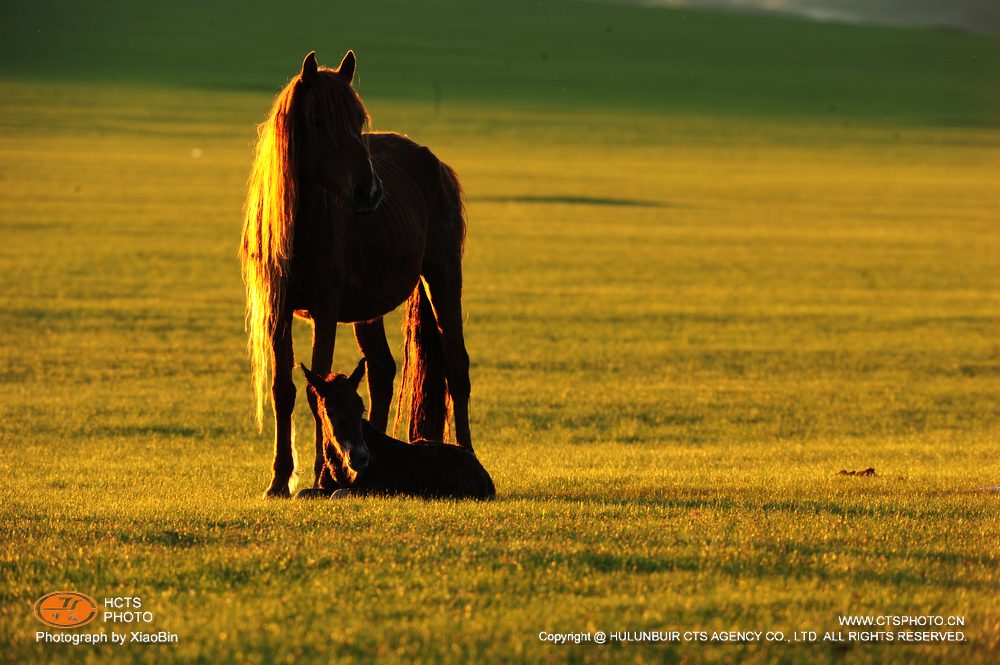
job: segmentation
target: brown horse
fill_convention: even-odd
[[[314,52],[305,57],[301,71],[278,95],[266,120],[260,125],[246,199],[240,256],[246,290],[248,345],[257,404],[257,423],[261,426],[269,376],[275,423],[275,452],[272,481],[265,496],[287,498],[293,469],[292,414],[296,393],[293,378],[292,318],[296,315],[313,322],[311,369],[323,377],[331,370],[337,322],[354,323],[357,342],[369,362],[370,422],[385,430],[396,368],[387,344],[381,317],[406,301],[403,323],[406,342],[397,421],[408,416],[410,438],[442,440],[450,397],[455,419],[457,444],[472,451],[468,409],[470,391],[469,360],[464,341],[461,298],[465,222],[461,188],[454,171],[427,149],[396,133],[367,133],[369,115],[352,84],[357,59],[349,50],[336,70],[318,67]],[[323,468],[322,425],[310,393],[315,422],[314,486],[319,486]]]
[[[361,495],[407,495],[427,498],[490,499],[496,496],[495,484],[474,453],[454,445],[427,441],[404,443],[381,432],[363,418],[363,402],[356,392],[366,368],[363,358],[351,375],[333,374],[324,377],[309,371],[304,365],[299,364],[307,379],[309,391],[315,399],[309,403],[317,409],[315,416],[323,422],[325,469],[320,487],[305,489],[296,494],[296,498],[311,498],[350,494]]]

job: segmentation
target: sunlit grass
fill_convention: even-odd
[[[264,503],[272,434],[254,430],[236,249],[253,128],[268,107],[268,93],[115,85],[117,68],[93,74],[106,83],[0,82],[0,470],[8,480],[0,488],[0,657],[9,662],[139,660],[175,662],[450,661],[837,661],[844,650],[823,645],[629,645],[556,647],[538,642],[539,631],[648,630],[836,630],[838,614],[964,614],[968,645],[857,645],[846,654],[859,662],[930,660],[991,662],[1000,648],[997,495],[975,490],[999,484],[997,198],[1000,179],[1000,137],[988,118],[982,59],[955,79],[955,98],[900,75],[885,92],[864,87],[879,71],[838,79],[841,64],[758,72],[757,84],[810,77],[812,93],[785,107],[772,88],[674,92],[654,82],[665,55],[642,39],[619,49],[638,69],[615,71],[619,97],[581,107],[590,90],[553,49],[552,65],[570,88],[561,98],[533,50],[522,81],[500,64],[498,38],[471,71],[496,73],[511,101],[499,106],[485,83],[435,107],[419,76],[398,74],[368,103],[378,129],[398,129],[431,146],[460,173],[468,194],[465,311],[473,381],[472,425],[477,449],[501,496],[488,504],[383,500]],[[179,645],[148,648],[37,646],[29,606],[40,594],[67,586],[96,596],[139,595],[156,617],[153,628],[178,633]],[[996,49],[988,39],[861,29],[856,53],[877,53],[886,36],[902,35],[894,56],[930,43],[947,55],[929,80],[941,82],[968,53],[990,56]],[[126,81],[148,66],[171,85],[209,85],[222,69],[193,70],[183,58],[204,58],[195,41],[175,60],[121,62]],[[681,13],[694,28],[684,49],[702,48],[699,34],[761,36],[741,25],[788,26]],[[309,483],[309,414],[303,398],[296,409],[301,482]],[[610,35],[651,34],[644,9],[631,9]],[[815,111],[832,79],[849,95],[844,112]],[[358,356],[348,328],[342,328],[334,366],[352,367]],[[718,83],[736,76],[721,52],[699,76]],[[834,40],[847,29],[813,26],[796,38]],[[270,72],[247,66],[234,87],[252,88]],[[555,45],[600,52],[567,28]],[[425,48],[405,72],[414,70],[452,55]],[[847,478],[836,472],[870,466],[878,478]],[[358,35],[377,54],[381,31]],[[305,356],[309,330],[298,328],[295,347]],[[375,57],[371,72],[405,71]],[[582,26],[607,8],[579,8]],[[285,46],[267,43],[269,68]],[[536,41],[554,30],[545,22],[532,28]],[[400,355],[394,317],[389,341]]]

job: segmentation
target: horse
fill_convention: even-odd
[[[492,480],[474,453],[455,445],[426,441],[406,443],[388,436],[363,418],[364,405],[357,391],[366,367],[363,358],[349,377],[342,374],[330,374],[324,377],[312,372],[301,363],[300,367],[307,380],[308,390],[316,398],[310,401],[323,425],[326,470],[322,487],[302,489],[295,498],[354,495],[406,495],[426,498],[491,499],[497,494]]]
[[[269,377],[275,428],[273,474],[265,497],[288,497],[293,464],[292,415],[296,394],[293,375],[292,321],[298,316],[313,325],[311,368],[322,376],[331,370],[338,322],[353,323],[357,342],[369,363],[370,421],[382,430],[386,428],[396,368],[387,344],[382,317],[405,301],[403,373],[394,430],[408,417],[410,439],[442,439],[451,408],[455,421],[455,437],[459,446],[472,451],[468,406],[471,389],[462,315],[462,260],[466,227],[464,194],[455,171],[426,148],[397,133],[369,132],[370,116],[353,85],[356,56],[349,50],[335,70],[318,66],[314,51],[305,56],[300,70],[277,95],[265,120],[260,123],[248,183],[239,256],[246,295],[246,325],[258,430],[262,428]],[[322,426],[312,392],[308,395],[314,415],[316,452],[313,487],[319,486],[324,465]]]

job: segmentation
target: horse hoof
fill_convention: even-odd
[[[291,496],[287,486],[281,487],[270,487],[264,494],[264,499],[287,499]]]

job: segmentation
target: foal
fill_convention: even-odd
[[[487,499],[495,497],[495,487],[489,475],[472,452],[454,445],[423,441],[408,444],[388,436],[368,423],[363,417],[364,405],[356,391],[366,370],[363,358],[349,378],[339,373],[324,378],[300,364],[315,398],[314,415],[322,422],[325,465],[319,488],[305,489],[296,494],[297,499],[331,495],[339,485],[337,494],[382,495],[409,495],[430,498],[464,498]]]

